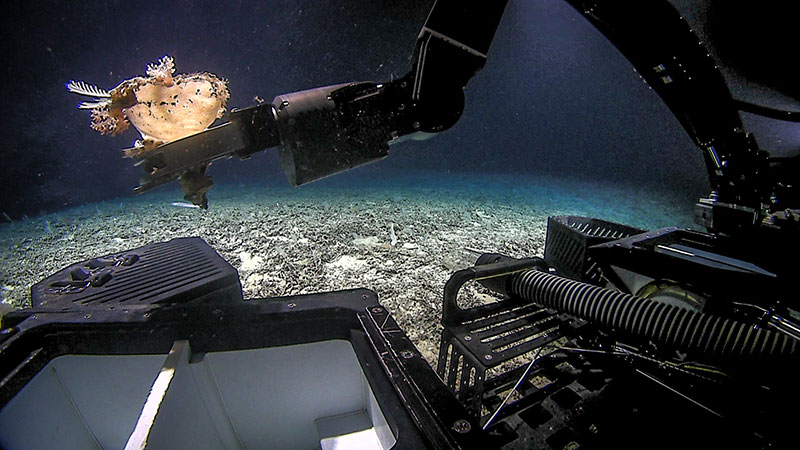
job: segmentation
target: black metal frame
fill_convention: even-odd
[[[753,135],[746,132],[738,112],[745,111],[781,120],[795,121],[796,114],[752,105],[734,99],[719,68],[707,49],[678,11],[667,0],[644,2],[633,0],[566,0],[614,44],[633,65],[642,77],[671,110],[703,155],[712,190],[711,194],[696,205],[696,222],[716,232],[739,235],[751,239],[777,239],[771,235],[783,227],[780,239],[791,239],[795,248],[799,243],[797,238],[798,224],[786,222],[777,227],[760,227],[765,208],[772,212],[798,207],[797,183],[796,158],[771,158],[768,152],[760,149]]]
[[[547,262],[537,259],[518,260],[495,254],[483,254],[474,267],[456,272],[446,284],[443,311],[443,331],[437,372],[456,397],[482,421],[493,444],[519,448],[546,446],[560,449],[570,442],[616,448],[651,446],[654,440],[671,446],[688,444],[691,448],[712,445],[742,448],[782,447],[792,445],[791,426],[780,405],[797,401],[791,367],[797,361],[795,328],[770,310],[760,319],[740,314],[727,296],[736,290],[735,276],[766,277],[758,271],[726,273],[736,263],[747,269],[747,261],[737,261],[715,251],[731,250],[711,234],[668,229],[629,235],[641,230],[595,219],[567,216],[548,219]],[[700,352],[687,350],[683,355],[647,334],[645,325],[663,324],[656,311],[666,311],[668,304],[586,284],[606,284],[618,264],[637,273],[691,281],[704,281],[705,286],[727,280],[732,286],[703,291],[711,303],[728,306],[709,308],[722,314],[711,318],[714,325],[699,325],[692,337],[732,325],[742,316],[747,323],[736,336],[772,336],[784,344],[754,343],[754,351],[788,350],[781,358],[754,353],[745,358],[712,358],[718,345]],[[497,303],[462,310],[456,303],[458,289],[468,280],[476,280],[502,297]],[[524,340],[527,335],[536,334],[537,317],[564,320],[553,336],[562,337],[556,345],[547,345],[547,339]],[[694,258],[664,262],[671,256],[660,251],[674,244],[685,254],[683,244],[702,247]],[[509,360],[503,356],[523,356],[526,363],[511,370],[503,365],[486,377],[487,370]],[[494,350],[495,337],[501,343],[520,340],[521,344],[506,355]],[[622,320],[641,325],[640,332],[625,333]],[[684,318],[681,326],[694,321],[685,318],[692,312],[678,308]],[[717,260],[719,267],[700,267]],[[687,336],[676,329],[672,337]],[[624,298],[627,306],[616,304]],[[493,355],[487,362],[480,357]],[[506,402],[514,390],[515,398]]]
[[[567,334],[575,324],[574,320],[547,310],[531,303],[512,298],[503,301],[462,310],[458,303],[458,293],[465,283],[474,280],[486,281],[492,278],[506,277],[510,274],[543,266],[543,261],[539,259],[511,260],[502,261],[499,256],[495,262],[466,269],[454,273],[445,285],[442,318],[443,329],[436,371],[440,378],[473,415],[480,417],[485,384],[490,380],[486,377],[487,370],[549,344]]]
[[[69,354],[167,354],[175,340],[188,339],[194,353],[282,346],[343,338],[351,343],[368,380],[398,439],[397,448],[483,448],[484,442],[478,424],[450,394],[385,308],[380,305],[374,292],[362,289],[271,299],[250,300],[237,304],[219,303],[209,300],[200,303],[133,309],[106,310],[77,308],[65,312],[39,308],[16,312],[4,317],[0,357],[0,405],[4,405],[53,358]]]

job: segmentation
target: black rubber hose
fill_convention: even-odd
[[[557,310],[620,332],[645,338],[670,347],[686,351],[699,352],[709,357],[731,359],[788,356],[797,354],[798,342],[788,335],[732,319],[693,311],[683,308],[587,284],[536,270],[531,270],[511,276],[509,283],[511,294],[545,307]]]

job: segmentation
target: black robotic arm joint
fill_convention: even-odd
[[[413,79],[413,90],[411,97],[417,110],[416,117],[420,131],[435,133],[443,131],[453,126],[459,119],[463,113],[465,101],[463,89],[471,76],[485,63],[485,59],[469,53],[442,39],[429,35],[420,38],[415,51],[415,66],[412,71]]]
[[[449,0],[440,0],[433,8],[415,45],[412,70],[403,78],[384,83],[367,82],[347,83],[278,96],[273,100],[271,109],[280,143],[279,152],[282,166],[291,184],[296,186],[388,156],[388,143],[418,132],[437,133],[452,127],[462,115],[465,102],[463,89],[471,78],[484,66],[488,49],[505,7],[506,1],[466,3]]]
[[[434,6],[419,36],[414,50],[412,70],[408,77],[413,83],[412,99],[417,107],[416,119],[422,132],[440,132],[453,126],[460,118],[464,109],[464,88],[472,77],[484,67],[490,45],[505,8],[507,1],[475,2],[462,2],[451,0],[440,0]]]
[[[282,167],[292,185],[296,186],[362,165],[387,156],[390,122],[381,115],[381,105],[378,99],[384,95],[384,86],[370,81],[329,86],[278,96],[272,101],[272,110],[280,143],[278,151]]]

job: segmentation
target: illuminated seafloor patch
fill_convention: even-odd
[[[594,217],[647,229],[669,226],[691,226],[692,199],[668,197],[656,192],[543,177],[493,177],[486,175],[419,174],[398,179],[371,180],[363,183],[323,181],[296,189],[258,185],[220,185],[211,190],[209,211],[170,206],[181,197],[174,187],[134,197],[82,206],[0,226],[0,282],[3,302],[18,307],[29,305],[29,286],[71,263],[178,237],[200,236],[239,271],[245,298],[281,296],[362,287],[374,290],[430,363],[435,361],[441,329],[440,320],[443,287],[451,273],[474,263],[475,255],[464,248],[503,253],[515,257],[543,256],[547,216],[567,214]]]

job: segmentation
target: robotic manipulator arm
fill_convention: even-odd
[[[271,103],[232,111],[228,122],[192,136],[160,146],[136,162],[148,172],[135,192],[143,192],[179,178],[187,199],[202,207],[207,208],[206,193],[213,183],[204,172],[212,160],[237,156],[244,159],[257,152],[277,146],[282,167],[292,185],[297,186],[386,157],[391,144],[407,139],[420,139],[449,128],[460,118],[464,107],[464,86],[484,66],[488,50],[507,1],[466,2],[439,0],[432,9],[415,44],[412,69],[405,77],[385,83],[355,82],[323,87],[277,96]]]
[[[229,122],[152,150],[140,162],[147,174],[135,191],[142,192],[179,178],[187,199],[206,208],[206,193],[213,183],[205,173],[208,164],[215,159],[236,156],[244,158],[267,148],[278,147],[281,164],[291,184],[296,186],[388,156],[388,145],[410,138],[419,138],[448,129],[459,119],[464,107],[464,86],[486,63],[486,55],[506,5],[506,0],[471,2],[437,0],[415,44],[411,71],[400,79],[384,83],[366,82],[341,84],[277,96],[272,103],[231,112]],[[735,235],[778,231],[778,241],[786,230],[795,236],[800,227],[800,183],[797,179],[800,157],[774,158],[759,148],[753,136],[744,131],[739,110],[798,123],[797,114],[770,110],[735,100],[716,64],[681,15],[668,1],[642,2],[635,0],[565,0],[608,38],[621,51],[668,106],[704,156],[712,192],[695,205],[695,221],[714,232]]]

